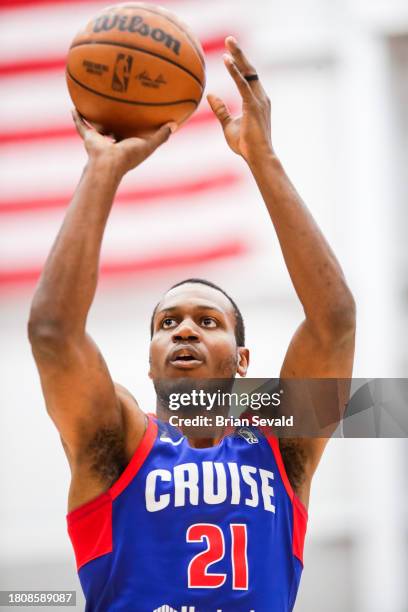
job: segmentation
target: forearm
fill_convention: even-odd
[[[120,179],[114,167],[106,158],[89,160],[69,207],[62,226],[46,262],[40,281],[33,300],[31,314],[31,324],[48,325],[56,327],[65,332],[83,332],[87,315],[96,291],[100,251],[105,227]]]
[[[354,302],[340,266],[334,254],[315,221],[287,176],[279,160],[272,151],[248,163],[262,195],[279,240],[285,262],[295,289],[304,309],[306,318],[319,330],[324,331],[347,326],[353,322],[354,314]]]

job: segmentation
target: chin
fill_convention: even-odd
[[[203,391],[207,393],[225,392],[231,392],[235,378],[233,377],[224,377],[214,378],[208,375],[198,375],[196,371],[193,376],[190,370],[188,375],[184,372],[174,374],[170,377],[162,378],[155,378],[153,382],[157,397],[162,406],[168,405],[171,394],[190,394],[194,391]]]

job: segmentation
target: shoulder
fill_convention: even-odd
[[[140,407],[136,399],[128,389],[119,383],[114,383],[116,394],[121,407],[122,419],[122,424],[124,435],[125,452],[128,460],[132,457],[146,430],[147,426],[147,417]]]
[[[116,382],[115,381],[114,386],[116,394],[119,400],[123,402],[124,405],[131,407],[135,410],[141,410],[138,403],[136,399],[132,394],[126,387]]]
[[[116,482],[128,465],[139,445],[147,428],[148,419],[139,406],[136,400],[128,390],[122,385],[115,383],[115,389],[116,397],[120,407],[120,424],[114,428],[101,426],[97,429],[80,458],[71,467],[71,483],[69,495],[69,510],[78,507],[106,491]]]

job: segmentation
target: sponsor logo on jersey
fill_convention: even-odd
[[[168,507],[175,507],[223,504],[237,505],[243,504],[247,507],[254,507],[263,506],[264,510],[275,513],[273,480],[275,474],[268,470],[249,465],[242,465],[232,461],[227,463],[208,461],[203,461],[199,464],[191,462],[175,465],[171,470],[162,468],[152,470],[147,474],[145,484],[145,493],[146,509],[149,513],[163,510]]]
[[[195,606],[185,605],[183,605],[179,611],[166,604],[165,604],[156,609],[152,611],[155,612],[197,612]],[[214,612],[223,612],[223,610],[216,608],[218,609]],[[248,612],[256,612],[254,611],[256,610],[252,609]]]
[[[191,606],[183,605],[179,611],[175,609],[168,605],[165,604],[154,610],[152,611],[155,612],[196,612],[196,610],[195,606]]]

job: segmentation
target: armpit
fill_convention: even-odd
[[[304,484],[306,477],[305,467],[306,463],[306,455],[299,440],[290,438],[281,438],[279,441],[279,445],[286,472],[290,483],[295,493],[299,492],[300,487]]]
[[[88,446],[86,453],[90,460],[90,470],[104,485],[111,486],[120,476],[126,467],[128,462],[125,450],[125,440],[123,430],[119,428],[103,428],[97,431]]]

